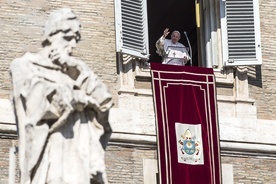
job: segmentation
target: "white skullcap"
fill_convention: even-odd
[[[173,33],[175,32],[179,34],[180,37],[181,35],[181,34],[178,30],[174,30]]]

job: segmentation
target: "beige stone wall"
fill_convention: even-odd
[[[117,75],[116,66],[115,39],[114,10],[113,0],[95,0],[77,1],[49,0],[45,1],[39,0],[19,0],[13,1],[5,0],[0,2],[0,27],[1,25],[0,38],[1,42],[0,47],[0,98],[9,98],[10,88],[10,77],[8,71],[10,63],[13,59],[21,56],[26,52],[37,52],[41,47],[41,41],[44,25],[49,13],[57,8],[68,7],[72,8],[81,21],[82,27],[82,39],[74,53],[78,57],[89,64],[91,68],[108,86],[114,97],[116,103],[117,94],[117,85],[115,85],[118,79]]]
[[[0,184],[8,184],[9,182],[9,155],[10,149],[13,145],[14,142],[15,144],[15,140],[13,139],[8,138],[0,137]],[[16,161],[16,166],[17,168],[15,172],[15,182],[18,183],[19,183],[19,176],[18,157]]]
[[[106,155],[106,163],[108,179],[110,184],[120,184],[118,183],[127,184],[143,184],[143,159],[157,159],[156,156],[156,149],[154,148],[149,148],[138,146],[140,147],[132,147],[131,145],[125,146],[120,146],[110,145],[107,150]]]
[[[234,183],[245,184],[259,183],[268,184],[276,183],[276,169],[275,171],[276,160],[274,159],[265,158],[243,157],[237,157],[223,156],[222,159],[222,163],[227,164],[232,164],[233,166],[234,178]]]
[[[111,143],[107,148],[106,157],[106,163],[108,178],[110,184],[116,184],[120,183],[125,184],[143,184],[143,159],[157,159],[157,154],[156,147],[149,146],[149,147],[138,145],[129,144],[121,145]],[[240,157],[223,155],[221,159],[222,164],[231,164],[233,168],[233,175],[234,183],[248,184],[255,183],[264,183],[269,184],[276,183],[276,169],[275,171],[276,160],[266,157],[239,156]],[[12,139],[0,139],[0,184],[8,184],[9,166],[9,149],[12,145]],[[19,183],[19,178],[18,161],[17,159],[16,181],[14,182]],[[231,172],[226,174],[232,174]]]
[[[276,58],[276,20],[275,22],[276,14],[276,0],[259,0],[260,6],[260,20],[261,36],[263,63],[260,67],[250,67],[249,74],[250,94],[251,98],[256,99],[257,113],[259,119],[276,119]]]

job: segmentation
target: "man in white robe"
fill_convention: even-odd
[[[166,39],[166,38],[169,33],[169,29],[167,27],[164,31],[162,36],[157,40],[156,45],[157,51],[156,51],[162,58],[162,62],[163,64],[180,65],[184,65],[191,59],[187,50],[185,46],[181,43],[179,41],[181,37],[181,36],[180,32],[176,30],[172,32],[171,37],[171,39]]]

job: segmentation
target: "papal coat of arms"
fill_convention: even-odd
[[[200,124],[196,125],[186,124],[180,123],[176,123],[176,137],[178,145],[177,146],[178,162],[181,163],[189,164],[198,165],[204,164],[203,154],[202,145],[201,126]]]

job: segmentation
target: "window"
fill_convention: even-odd
[[[146,0],[115,0],[115,7],[116,29],[116,51],[119,52],[132,55],[140,58],[149,59],[148,39],[147,14],[147,7]]]
[[[193,52],[193,63],[197,64],[197,32],[195,20],[195,1],[193,0],[182,1],[176,0],[115,0],[116,36],[116,51],[120,53],[125,53],[137,57],[146,59],[150,62],[161,62],[161,57],[156,52],[155,42],[161,37],[165,28],[169,28],[171,33],[174,30],[178,30],[182,35],[180,42],[188,47],[187,40],[183,32],[186,31],[190,40]],[[167,38],[171,38],[169,34]]]
[[[260,34],[259,11],[258,0],[221,0],[221,26],[222,36],[223,58],[223,62],[224,66],[249,65],[259,65],[262,63]]]
[[[159,38],[166,27],[170,28],[170,31],[179,30],[182,34],[185,30],[188,34],[191,42],[193,53],[193,62],[196,65],[205,66],[208,61],[213,63],[217,62],[217,58],[202,58],[198,61],[200,53],[197,47],[208,47],[209,36],[208,25],[202,27],[203,31],[199,33],[195,23],[195,1],[191,0],[180,3],[176,0],[164,1],[160,4],[158,0],[114,0],[115,4],[116,30],[116,52],[123,53],[148,60],[151,62],[160,62],[160,57],[156,54],[155,41]],[[251,65],[258,65],[262,64],[260,33],[259,12],[258,0],[220,0],[220,7],[222,42],[222,62],[224,66]],[[203,9],[208,7],[214,4],[214,0],[210,0],[211,4],[204,6],[204,1],[199,0],[203,8],[201,11],[208,11]],[[214,49],[212,50],[216,50],[217,45],[215,37],[211,37]],[[209,10],[212,21],[216,20],[214,11]],[[206,39],[199,44],[197,36],[203,37],[207,35]],[[180,42],[187,46],[187,41],[183,34]],[[201,21],[208,23],[207,17],[203,16]],[[207,56],[213,53],[207,48]],[[200,52],[205,52],[202,48]],[[212,54],[216,56],[218,54]],[[202,64],[196,64],[200,62]]]

